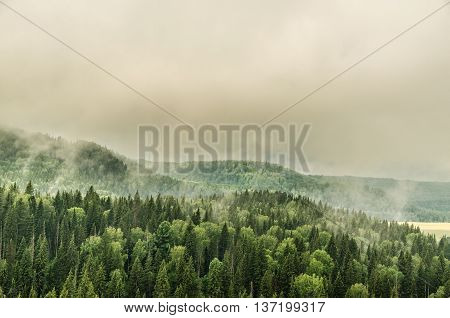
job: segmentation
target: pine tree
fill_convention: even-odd
[[[163,261],[160,266],[157,277],[156,282],[154,293],[153,297],[158,298],[165,298],[170,297],[170,285],[165,261]]]
[[[146,259],[144,271],[145,277],[145,283],[146,287],[145,292],[147,297],[151,297],[154,288],[155,282],[155,277],[156,275],[154,271],[153,260],[152,258],[149,254]]]
[[[233,285],[232,287],[233,273],[234,269],[233,268],[233,258],[231,253],[228,249],[225,253],[223,260],[223,275],[222,282],[224,294],[224,297],[233,297]]]
[[[228,247],[229,234],[228,231],[227,223],[225,223],[222,228],[221,234],[219,239],[218,248],[218,254],[219,260],[223,260],[225,253]]]
[[[55,288],[52,289],[52,290],[48,292],[45,296],[45,298],[57,298],[57,294]]]
[[[208,296],[212,298],[219,298],[224,297],[223,282],[222,283],[223,271],[223,264],[216,258],[211,261],[209,268],[208,277]]]
[[[336,260],[337,258],[337,250],[334,233],[333,233],[327,245],[326,252],[330,255],[333,260]]]
[[[18,290],[24,295],[29,295],[34,277],[33,276],[34,273],[33,268],[33,256],[31,247],[28,247],[18,253],[19,260],[16,267],[16,281]],[[22,241],[21,245],[26,243]]]
[[[65,281],[60,294],[60,298],[73,298],[77,297],[77,282],[76,277],[77,275],[71,270]]]
[[[33,285],[32,287],[29,294],[29,298],[38,298],[38,295]]]
[[[156,247],[161,254],[162,258],[162,259],[166,259],[168,255],[171,246],[170,244],[171,240],[170,236],[171,226],[169,222],[165,221],[159,225],[159,226],[156,233],[155,242]]]
[[[121,298],[126,296],[125,291],[125,280],[121,271],[117,269],[111,273],[111,278],[107,285],[107,293],[108,297],[113,298]]]
[[[44,205],[42,199],[38,201],[38,203],[36,211],[36,215],[34,217],[35,224],[34,233],[36,237],[38,237],[46,232],[44,226],[45,222],[44,209]]]
[[[260,297],[265,298],[271,298],[274,294],[273,284],[274,276],[271,270],[266,270],[263,277],[262,277],[260,289]]]
[[[130,272],[130,276],[128,282],[128,296],[131,297],[138,297],[137,293],[138,289],[141,293],[145,291],[145,276],[140,259],[137,256],[133,264]]]
[[[209,209],[206,209],[204,215],[203,219],[202,220],[203,223],[211,221],[210,220],[210,213]]]
[[[201,292],[199,280],[193,264],[191,256],[187,261],[183,260],[184,261],[181,280],[181,284],[177,288],[178,294],[176,291],[176,297],[183,297],[194,298],[199,297]]]
[[[88,271],[89,270],[85,269],[81,278],[80,283],[78,287],[77,296],[79,298],[96,298],[98,297],[96,293],[92,282],[89,277]]]
[[[36,291],[38,295],[44,295],[46,291],[46,287],[48,278],[49,264],[49,254],[47,240],[42,234],[39,238],[37,245],[35,260],[33,265],[35,273],[35,277]]]
[[[411,255],[408,250],[405,254],[401,251],[398,261],[398,265],[399,269],[403,274],[403,278],[400,285],[400,289],[399,293],[401,298],[408,298],[413,296],[414,286],[413,267]]]
[[[338,272],[336,279],[333,285],[333,293],[334,297],[338,298],[342,298],[345,296],[346,292],[346,287],[344,281],[343,274],[340,272]]]
[[[298,272],[299,266],[298,257],[295,245],[292,239],[286,239],[280,244],[279,248],[280,257],[279,261],[280,265],[277,274],[277,282],[281,292],[286,296],[289,294],[290,285],[293,278]]]
[[[69,242],[67,246],[62,244],[60,246],[58,250],[58,254],[53,264],[52,263],[52,268],[51,272],[56,286],[60,286],[65,278],[69,273],[71,269],[76,268],[78,261],[78,251],[74,239],[73,235]]]
[[[192,221],[195,226],[196,224],[196,226],[200,224],[201,220],[200,209],[198,208],[195,213],[192,217]]]
[[[26,187],[25,194],[27,194],[31,196],[32,195],[34,195],[34,189],[32,185],[31,181],[29,181]]]
[[[197,263],[196,261],[198,257],[197,254],[197,249],[196,236],[194,230],[194,228],[192,222],[189,222],[186,228],[184,238],[184,246],[186,247],[186,251],[185,254],[187,258],[191,257],[195,262],[196,265]]]
[[[426,273],[423,262],[420,262],[419,269],[418,267],[417,275],[415,293],[419,298],[423,298],[428,297],[427,288],[428,288],[426,278],[425,278]]]
[[[95,293],[101,298],[104,294],[106,286],[106,276],[104,266],[101,262],[97,261],[96,261],[91,271],[92,282],[94,287]]]
[[[443,253],[441,253],[440,255],[439,253],[436,271],[436,280],[437,286],[444,286],[446,282],[446,278],[447,262],[444,256],[443,257]]]

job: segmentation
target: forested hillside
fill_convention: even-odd
[[[102,197],[91,188],[84,196],[79,191],[59,192],[53,196],[37,194],[31,183],[22,191],[16,186],[0,187],[0,296],[17,297],[308,297],[450,297],[450,241],[446,237],[437,242],[434,237],[424,235],[416,228],[403,224],[376,220],[362,213],[351,213],[345,210],[335,210],[321,203],[315,203],[308,198],[279,192],[255,191],[195,198],[161,196],[141,198],[137,192],[133,197]]]
[[[391,220],[408,220],[446,222],[450,222],[450,183],[402,181],[391,179],[303,175],[280,166],[266,163],[235,161],[223,161],[219,162],[199,162],[180,165],[183,172],[188,164],[194,167],[189,173],[176,173],[179,165],[171,164],[172,169],[167,175],[177,179],[200,184],[206,184],[225,189],[236,191],[243,191],[247,189],[264,190],[274,190],[307,196],[316,200],[322,200],[336,207],[361,210],[379,218],[385,218]]]
[[[140,178],[136,176],[138,169],[129,169],[126,162],[126,158],[116,154],[109,150],[94,143],[81,141],[70,143],[60,138],[55,139],[41,134],[30,134],[20,131],[10,131],[0,130],[0,183],[16,183],[21,186],[25,186],[29,180],[33,180],[36,189],[42,192],[55,193],[59,190],[71,190],[78,189],[82,191],[87,191],[90,184],[94,184],[102,194],[123,194],[132,193],[142,188],[146,192],[165,192],[171,189],[183,189],[182,183],[167,176],[153,175]]]
[[[276,165],[252,162],[230,161],[203,163],[191,163],[196,168],[187,173],[178,173],[176,164],[168,164],[169,172],[156,174],[138,174],[137,163],[94,143],[80,141],[74,143],[40,134],[30,134],[20,131],[0,130],[0,184],[16,183],[23,188],[32,179],[35,188],[41,192],[54,194],[58,191],[68,191],[78,189],[85,193],[93,184],[100,195],[120,195],[125,196],[139,191],[144,195],[158,193],[177,196],[192,196],[221,194],[250,189],[278,191],[307,196],[316,200],[321,200],[334,206],[365,211],[371,215],[392,220],[423,221],[450,221],[450,183],[401,181],[389,179],[313,176],[303,175]],[[206,173],[200,172],[199,165],[210,171]]]

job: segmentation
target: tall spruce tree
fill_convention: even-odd
[[[166,298],[171,296],[170,293],[170,289],[171,291],[168,275],[165,261],[163,261],[160,266],[157,277],[156,282],[154,293],[154,297],[157,298]]]

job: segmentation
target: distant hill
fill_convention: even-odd
[[[134,193],[139,189],[147,193],[158,192],[167,192],[171,189],[180,189],[183,183],[167,176],[154,175],[137,178],[136,169],[130,169],[127,164],[128,159],[94,143],[82,141],[71,143],[59,138],[54,138],[41,134],[30,134],[20,131],[12,131],[0,130],[0,183],[7,183],[16,182],[20,187],[31,180],[38,191],[51,193],[57,190],[81,189],[87,191],[92,184],[102,194],[123,194]]]
[[[349,177],[316,176],[304,175],[277,165],[242,161],[200,162],[180,164],[167,164],[168,172],[156,174],[138,174],[137,163],[125,157],[95,143],[82,141],[72,143],[60,138],[55,138],[42,134],[31,134],[17,130],[0,130],[0,184],[16,182],[22,188],[30,179],[38,191],[51,193],[57,190],[80,189],[86,191],[92,184],[99,193],[123,195],[134,194],[137,190],[144,196],[158,193],[190,196],[219,194],[230,191],[261,190],[281,191],[305,195],[337,207],[367,211],[369,214],[388,219],[418,221],[450,221],[450,183],[402,181],[392,179]],[[191,164],[193,169],[186,173],[178,170]],[[205,169],[209,172],[200,172]]]
[[[223,188],[240,191],[247,189],[263,190],[268,189],[295,193],[308,196],[316,200],[320,200],[337,207],[367,211],[370,214],[383,218],[399,220],[444,221],[450,221],[450,183],[438,182],[421,182],[379,178],[304,175],[277,165],[263,163],[230,161],[222,161],[224,162],[190,163],[196,167],[191,173],[177,173],[174,167],[168,175],[177,179],[217,185]],[[201,163],[203,169],[209,169],[213,172],[202,173],[198,167]]]

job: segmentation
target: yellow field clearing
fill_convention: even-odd
[[[437,223],[417,222],[407,222],[408,224],[412,224],[419,227],[423,232],[435,235],[437,239],[439,239],[445,235],[450,238],[450,223]]]

